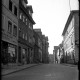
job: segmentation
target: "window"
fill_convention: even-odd
[[[24,40],[24,36],[25,36],[23,33],[23,38]]]
[[[3,14],[2,17],[2,30],[4,26],[4,22],[5,18]]]
[[[20,13],[20,19],[22,19],[22,13]]]
[[[26,26],[27,24],[27,18],[26,20]]]
[[[9,10],[12,11],[12,2],[13,1],[9,0]]]
[[[8,21],[8,32],[11,33],[12,33],[12,22]]]
[[[29,27],[32,31],[32,26],[29,22]]]
[[[25,16],[23,16],[23,23],[25,20]]]
[[[27,41],[27,32],[25,38]]]
[[[19,38],[21,35],[21,28],[19,28]]]
[[[17,36],[17,27],[18,26],[14,25],[13,30],[13,35],[16,36]]]
[[[29,11],[30,16],[32,16],[32,14],[30,10]]]
[[[17,8],[18,7],[14,6],[14,13],[17,17]]]
[[[30,27],[30,22],[29,24],[29,29]]]
[[[32,26],[30,26],[31,31],[32,30]]]

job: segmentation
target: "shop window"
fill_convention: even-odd
[[[12,22],[8,21],[8,32],[11,33],[12,33]]]
[[[14,45],[9,45],[8,48],[8,58],[9,60],[8,61],[12,63],[15,63],[16,61],[16,47],[12,46]]]
[[[17,8],[18,7],[14,6],[14,13],[17,17]]]
[[[17,27],[18,26],[14,25],[13,30],[13,35],[16,36],[17,36]]]
[[[12,11],[12,2],[13,1],[9,0],[9,10]]]

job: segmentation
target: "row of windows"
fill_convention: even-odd
[[[21,13],[20,14],[20,19],[27,25],[28,25],[28,21],[26,17]],[[29,27],[32,31],[32,26],[30,22],[29,25]]]
[[[16,24],[12,23],[12,21],[10,20],[8,20],[8,33],[12,34],[14,34],[12,35],[16,37],[17,35],[17,28]],[[5,28],[5,24],[4,26],[5,22],[5,17],[2,13],[2,28],[4,31]]]
[[[22,33],[22,38],[26,40],[27,40],[27,33]],[[19,27],[19,35],[21,35],[21,29]]]
[[[13,31],[13,36],[17,37],[15,36],[17,36],[17,27],[14,23],[12,26],[12,23],[9,19],[8,24],[8,31],[11,35]]]
[[[12,13],[12,10],[17,17],[17,7],[14,5],[13,7],[13,2],[10,0],[9,1],[9,9]],[[14,7],[14,12],[13,10]]]
[[[27,33],[25,34],[23,34],[23,39],[27,40]]]

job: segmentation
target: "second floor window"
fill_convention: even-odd
[[[14,6],[14,13],[17,17],[17,8],[18,7]]]
[[[13,35],[16,36],[17,36],[17,27],[18,26],[14,25],[13,30]]]
[[[2,30],[4,26],[4,21],[5,19],[3,14],[2,16],[2,24],[1,22],[2,26]]]
[[[9,0],[9,10],[12,11],[12,2],[13,1]]]
[[[25,36],[23,33],[23,40]]]
[[[27,41],[27,32],[25,38]]]
[[[8,21],[8,32],[11,33],[12,33],[12,22]]]

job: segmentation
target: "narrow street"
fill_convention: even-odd
[[[44,64],[37,66],[29,68],[30,69],[26,69],[15,73],[13,73],[9,75],[4,76],[3,75],[2,80],[78,80],[78,70],[76,66],[65,65],[61,64]]]

